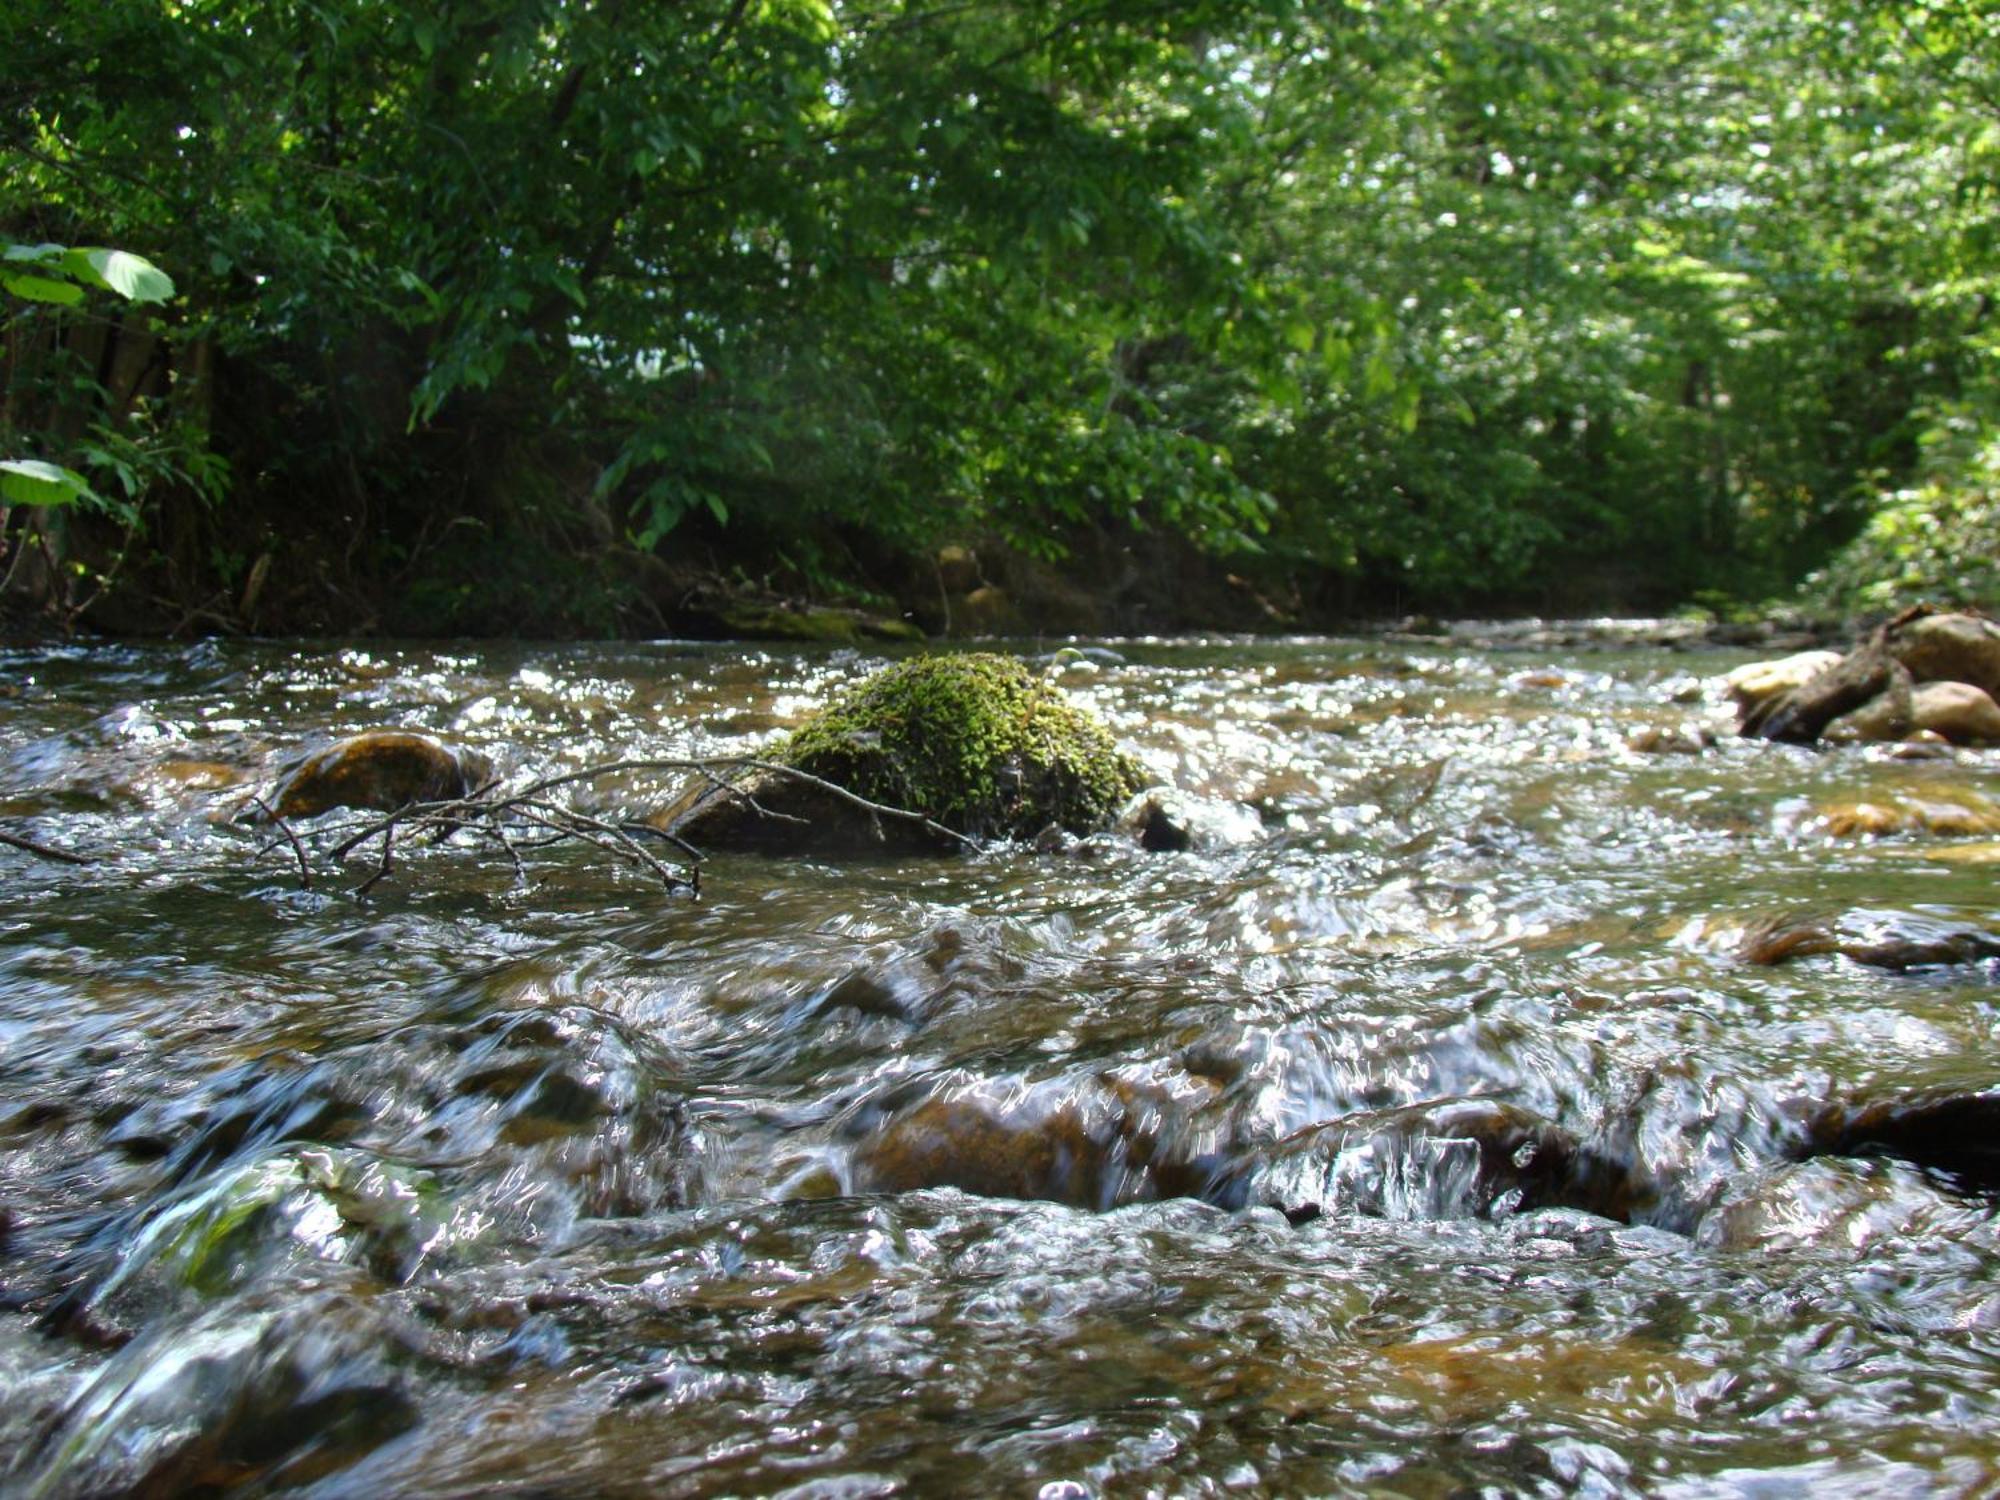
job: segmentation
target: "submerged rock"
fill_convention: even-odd
[[[1240,804],[1196,798],[1164,786],[1153,786],[1133,797],[1119,813],[1117,828],[1150,852],[1179,852],[1236,848],[1261,839],[1264,828],[1254,811]]]
[[[1969,1186],[1987,1191],[2000,1190],[2000,1090],[1922,1092],[1903,1097],[1831,1104],[1810,1113],[1797,1156],[1889,1156],[1950,1174]]]
[[[1904,912],[1856,910],[1833,915],[1789,914],[1764,918],[1746,927],[1737,952],[1745,962],[1771,966],[1797,957],[1838,954],[1860,964],[1895,970],[1970,963],[2000,956],[2000,934],[1945,919]]]
[[[855,1187],[861,1191],[895,1193],[946,1186],[989,1197],[1051,1201],[1101,1210],[1132,1202],[1216,1194],[1224,1172],[1219,1158],[1197,1149],[1204,1138],[1191,1128],[1190,1110],[1211,1097],[1213,1089],[1181,1079],[1179,1087],[1107,1076],[1022,1087],[979,1082],[946,1090],[889,1116],[869,1130],[852,1154]]]
[[[921,657],[886,668],[839,696],[768,755],[779,769],[757,769],[724,784],[704,777],[649,820],[652,825],[704,849],[784,853],[951,852],[967,839],[1031,838],[1051,824],[1076,833],[1104,827],[1142,782],[1137,764],[1117,747],[1106,728],[1017,660],[984,653]],[[829,788],[843,789],[873,804],[921,815],[921,819],[878,814]]]
[[[1969,793],[1925,798],[1902,796],[1828,804],[1815,809],[1801,827],[1838,839],[1913,834],[1950,838],[1984,838],[2000,834],[2000,807]]]
[[[1941,1207],[1938,1195],[1916,1174],[1874,1162],[1837,1158],[1831,1153],[1805,1161],[1788,1161],[1733,1175],[1723,1183],[1718,1198],[1699,1213],[1692,1229],[1698,1244],[1721,1250],[1758,1251],[1840,1248],[1851,1250],[1924,1232]]]
[[[1715,736],[1706,727],[1693,725],[1647,725],[1634,730],[1626,739],[1627,748],[1638,754],[1667,754],[1698,755],[1716,746]]]
[[[25,1492],[44,1496],[179,1495],[278,1490],[305,1486],[336,1472],[417,1424],[421,1415],[394,1363],[410,1346],[402,1331],[363,1301],[342,1295],[318,1294],[252,1309],[223,1305],[182,1326],[170,1326],[122,1351],[83,1385],[15,1475]]]
[[[338,807],[392,811],[411,802],[441,800],[469,796],[493,774],[490,760],[475,751],[448,746],[426,735],[404,731],[376,730],[355,735],[307,756],[287,773],[275,796],[275,811],[282,818],[308,818]]]
[[[1248,1202],[1276,1206],[1295,1222],[1324,1213],[1353,1212],[1398,1219],[1445,1219],[1548,1207],[1566,1207],[1623,1220],[1647,1194],[1634,1168],[1584,1144],[1568,1130],[1532,1112],[1499,1100],[1463,1097],[1344,1117],[1301,1130],[1270,1147],[1244,1176],[1243,1195]]]

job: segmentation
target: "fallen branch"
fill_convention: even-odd
[[[0,829],[0,843],[53,861],[81,866],[89,866],[96,862],[93,858],[48,845]]]
[[[433,843],[467,832],[486,845],[497,844],[511,859],[518,879],[527,879],[519,851],[573,841],[589,844],[625,865],[660,881],[669,893],[684,891],[699,899],[701,853],[674,833],[648,824],[597,818],[549,798],[549,793],[614,774],[637,771],[683,772],[699,775],[763,816],[798,821],[794,816],[762,808],[728,773],[765,772],[800,780],[875,816],[910,822],[939,837],[977,848],[978,841],[934,821],[924,814],[875,802],[825,779],[777,762],[745,757],[718,758],[632,758],[539,778],[503,795],[492,781],[464,797],[416,802],[356,825],[351,821],[323,831],[320,840],[334,839],[325,857],[337,866],[375,840],[381,841],[376,868],[355,891],[363,895],[394,873],[394,845],[428,834]],[[303,888],[311,889],[307,852],[297,836],[260,797],[255,802],[285,835],[297,859]],[[644,846],[648,838],[675,845],[687,862],[678,870]],[[259,850],[260,855],[282,846],[276,839]]]
[[[305,850],[293,829],[265,800],[262,796],[253,794],[252,800],[278,828],[297,859],[302,891],[312,891],[311,875]],[[275,842],[258,851],[260,855],[276,847]]]

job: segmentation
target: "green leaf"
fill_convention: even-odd
[[[10,505],[39,506],[62,506],[87,498],[96,498],[85,478],[74,471],[41,460],[23,459],[0,460],[0,499]]]
[[[30,301],[68,306],[79,305],[84,299],[83,289],[71,282],[53,280],[45,277],[0,271],[0,284],[11,295]]]
[[[588,306],[587,298],[580,281],[574,273],[564,266],[552,267],[549,273],[551,283],[581,310],[587,310]]]
[[[1365,362],[1363,372],[1363,399],[1372,402],[1384,399],[1396,390],[1398,383],[1394,365],[1381,350],[1370,353]]]
[[[0,259],[12,262],[27,262],[41,264],[52,264],[60,260],[65,253],[64,246],[50,242],[36,244],[8,243],[0,253]]]
[[[114,292],[137,303],[166,302],[175,295],[175,286],[170,277],[143,257],[126,251],[102,248],[71,249],[63,258],[63,267],[80,279]]]

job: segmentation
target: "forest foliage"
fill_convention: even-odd
[[[1852,603],[1937,567],[1990,604],[1993,574],[1954,573],[1952,527],[1993,523],[1995,198],[2000,152],[2000,19],[1961,0],[1536,5],[1460,0],[1416,6],[1259,0],[851,0],[142,0],[107,7],[20,0],[0,20],[0,237],[9,250],[0,458],[72,471],[89,487],[75,505],[13,509],[10,560],[38,555],[40,596],[72,610],[104,555],[136,545],[144,591],[199,626],[264,618],[463,629],[602,627],[653,564],[717,554],[822,592],[867,585],[873,562],[975,537],[1055,558],[1087,533],[1167,535],[1324,604],[1532,602],[1561,582],[1633,604],[1778,589],[1860,534],[1884,566],[1840,585]],[[171,278],[171,301],[38,295],[18,281],[72,246],[123,246]]]

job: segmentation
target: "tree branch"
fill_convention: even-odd
[[[761,808],[742,785],[724,773],[755,771],[797,779],[876,817],[915,823],[933,835],[975,848],[979,841],[936,822],[925,814],[873,801],[825,779],[781,763],[749,757],[622,759],[536,779],[504,795],[495,796],[495,783],[482,786],[466,797],[411,803],[386,815],[330,828],[321,837],[334,840],[325,857],[337,866],[375,839],[382,841],[376,868],[354,892],[361,896],[393,873],[395,843],[429,833],[436,841],[469,832],[486,844],[497,844],[512,861],[517,878],[527,878],[519,851],[573,840],[589,844],[622,863],[659,880],[670,893],[683,890],[699,899],[701,854],[672,832],[645,824],[604,820],[550,799],[549,793],[617,773],[633,771],[672,771],[694,773],[768,817],[790,817]],[[268,820],[278,823],[298,861],[302,888],[312,888],[305,847],[262,798],[252,798]],[[677,871],[644,846],[641,839],[658,839],[675,845],[688,859]],[[524,828],[542,835],[527,842],[512,836]],[[268,853],[284,844],[274,839],[257,852]]]

